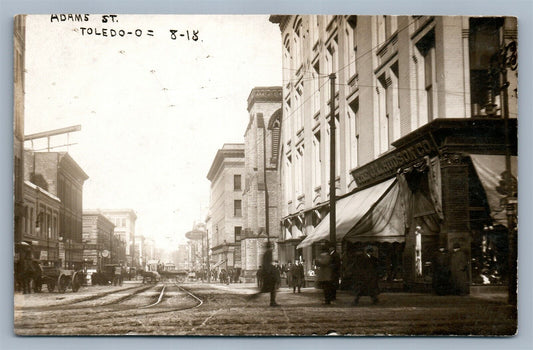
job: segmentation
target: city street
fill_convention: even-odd
[[[382,293],[378,305],[371,305],[369,298],[362,297],[358,307],[351,306],[352,297],[349,292],[339,291],[336,303],[330,306],[322,305],[322,291],[314,288],[304,288],[301,294],[294,294],[287,288],[281,287],[276,298],[281,307],[268,307],[269,297],[266,293],[252,301],[246,297],[256,291],[254,284],[229,284],[191,282],[182,284],[170,282],[148,285],[135,282],[117,286],[84,286],[76,293],[69,292],[65,293],[15,294],[15,333],[19,335],[258,335],[482,335],[513,335],[516,330],[516,317],[513,313],[513,307],[506,304],[506,294],[498,291],[477,291],[469,296],[437,296],[429,294],[407,293]]]

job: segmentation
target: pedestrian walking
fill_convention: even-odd
[[[258,297],[261,293],[270,293],[270,306],[274,307],[279,305],[276,301],[276,289],[280,282],[280,273],[278,268],[273,265],[273,259],[272,255],[273,253],[271,244],[267,242],[266,250],[263,255],[262,262],[261,274],[260,274],[262,278],[261,287],[258,293],[253,294],[249,296],[249,299],[254,299]]]
[[[440,247],[435,253],[432,260],[433,272],[432,282],[432,286],[434,290],[437,295],[443,295],[450,294],[451,290],[450,281],[451,281],[450,260],[450,256],[448,251],[445,247]]]
[[[370,296],[374,305],[378,302],[379,289],[378,282],[378,263],[377,259],[373,254],[374,252],[372,247],[366,247],[364,253],[364,254],[357,255],[356,258],[354,272],[354,290],[355,298],[352,304],[357,305],[361,296]]]
[[[318,267],[319,267],[317,279],[319,285],[324,291],[324,301],[326,305],[331,304],[331,301],[336,300],[336,289],[338,289],[340,269],[340,257],[336,251],[334,245],[329,245],[329,247],[325,248],[318,258]]]
[[[450,259],[451,259],[450,265],[452,273],[451,275],[452,279],[452,287],[455,294],[460,295],[465,295],[469,293],[469,280],[470,268],[467,257],[465,253],[461,248],[460,243],[455,243],[452,251]]]
[[[290,282],[289,287],[293,287],[293,293],[296,293],[296,288],[298,291],[298,293],[301,293],[301,287],[303,286],[303,282],[305,278],[304,270],[302,264],[300,264],[299,260],[295,260],[295,263],[290,265],[290,270],[288,274],[290,277]]]
[[[262,287],[262,266],[260,265],[256,273],[256,277],[257,283],[258,288],[261,289]]]
[[[335,244],[330,244],[328,250],[329,250],[329,254],[331,258],[332,278],[333,285],[332,286],[332,300],[336,300],[336,292],[339,287],[339,283],[341,268],[341,259],[339,254],[336,250]]]
[[[293,266],[291,262],[289,261],[287,265],[284,267],[284,271],[286,278],[286,282],[288,287],[291,288],[293,283],[292,280],[293,277],[292,276],[291,270]]]

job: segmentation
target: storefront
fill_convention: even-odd
[[[509,121],[507,146],[503,119],[438,119],[392,143],[395,148],[374,161],[351,171],[358,186],[356,190],[337,200],[337,244],[343,258],[343,285],[349,285],[355,257],[367,246],[371,245],[380,262],[381,280],[385,283],[399,283],[409,290],[431,290],[436,256],[440,250],[447,253],[446,261],[451,271],[449,278],[450,292],[467,295],[472,283],[490,284],[506,282],[509,270],[508,223],[513,212],[510,205],[502,209],[502,203],[512,203],[516,197],[517,125],[516,120]],[[296,247],[305,248],[320,244],[329,238],[329,214]],[[504,170],[509,167],[514,171],[510,177]]]

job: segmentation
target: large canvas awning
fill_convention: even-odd
[[[505,209],[501,201],[505,196],[502,192],[500,187],[503,183],[502,178],[502,173],[506,170],[505,161],[505,156],[499,155],[470,155],[478,176],[485,191],[491,212],[491,216],[495,224],[499,224],[507,226],[507,221]],[[511,156],[511,175],[517,178],[518,157],[514,156]]]
[[[396,208],[400,205],[399,196],[399,187],[395,178],[393,178],[376,185],[354,193],[347,197],[338,200],[336,204],[336,239],[339,241],[345,238],[351,241],[366,241],[370,240],[389,241],[403,241],[403,235],[399,235],[398,231],[403,234],[403,214]],[[297,247],[301,248],[309,246],[316,242],[329,239],[329,213],[317,226]],[[401,227],[397,231],[395,227]]]

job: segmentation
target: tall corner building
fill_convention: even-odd
[[[279,156],[282,116],[281,104],[282,100],[282,86],[272,87],[255,87],[251,90],[248,100],[249,121],[244,135],[245,143],[245,160],[243,196],[243,232],[241,236],[241,256],[244,280],[249,281],[255,281],[257,271],[261,263],[262,256],[266,248],[267,241],[277,242],[280,234],[279,197],[280,190],[279,167]],[[278,250],[276,246],[273,252],[277,260]]]
[[[415,290],[431,289],[432,262],[440,247],[450,253],[451,283],[454,293],[469,293],[472,284],[504,284],[513,277],[516,248],[517,79],[516,58],[517,20],[509,17],[421,16],[274,15],[269,19],[280,26],[283,64],[283,117],[280,149],[281,215],[280,254],[285,262],[296,258],[304,261],[307,275],[312,277],[314,262],[323,244],[329,240],[330,129],[329,122],[333,114],[335,126],[336,245],[343,258],[343,283],[349,285],[355,257],[371,245],[379,260],[382,282],[392,289],[397,285]]]
[[[214,264],[209,267],[218,271],[232,269],[241,269],[241,254],[240,250],[243,221],[242,186],[244,167],[244,143],[226,143],[218,150],[206,178],[211,182],[209,213],[207,227],[209,238],[209,246]]]

